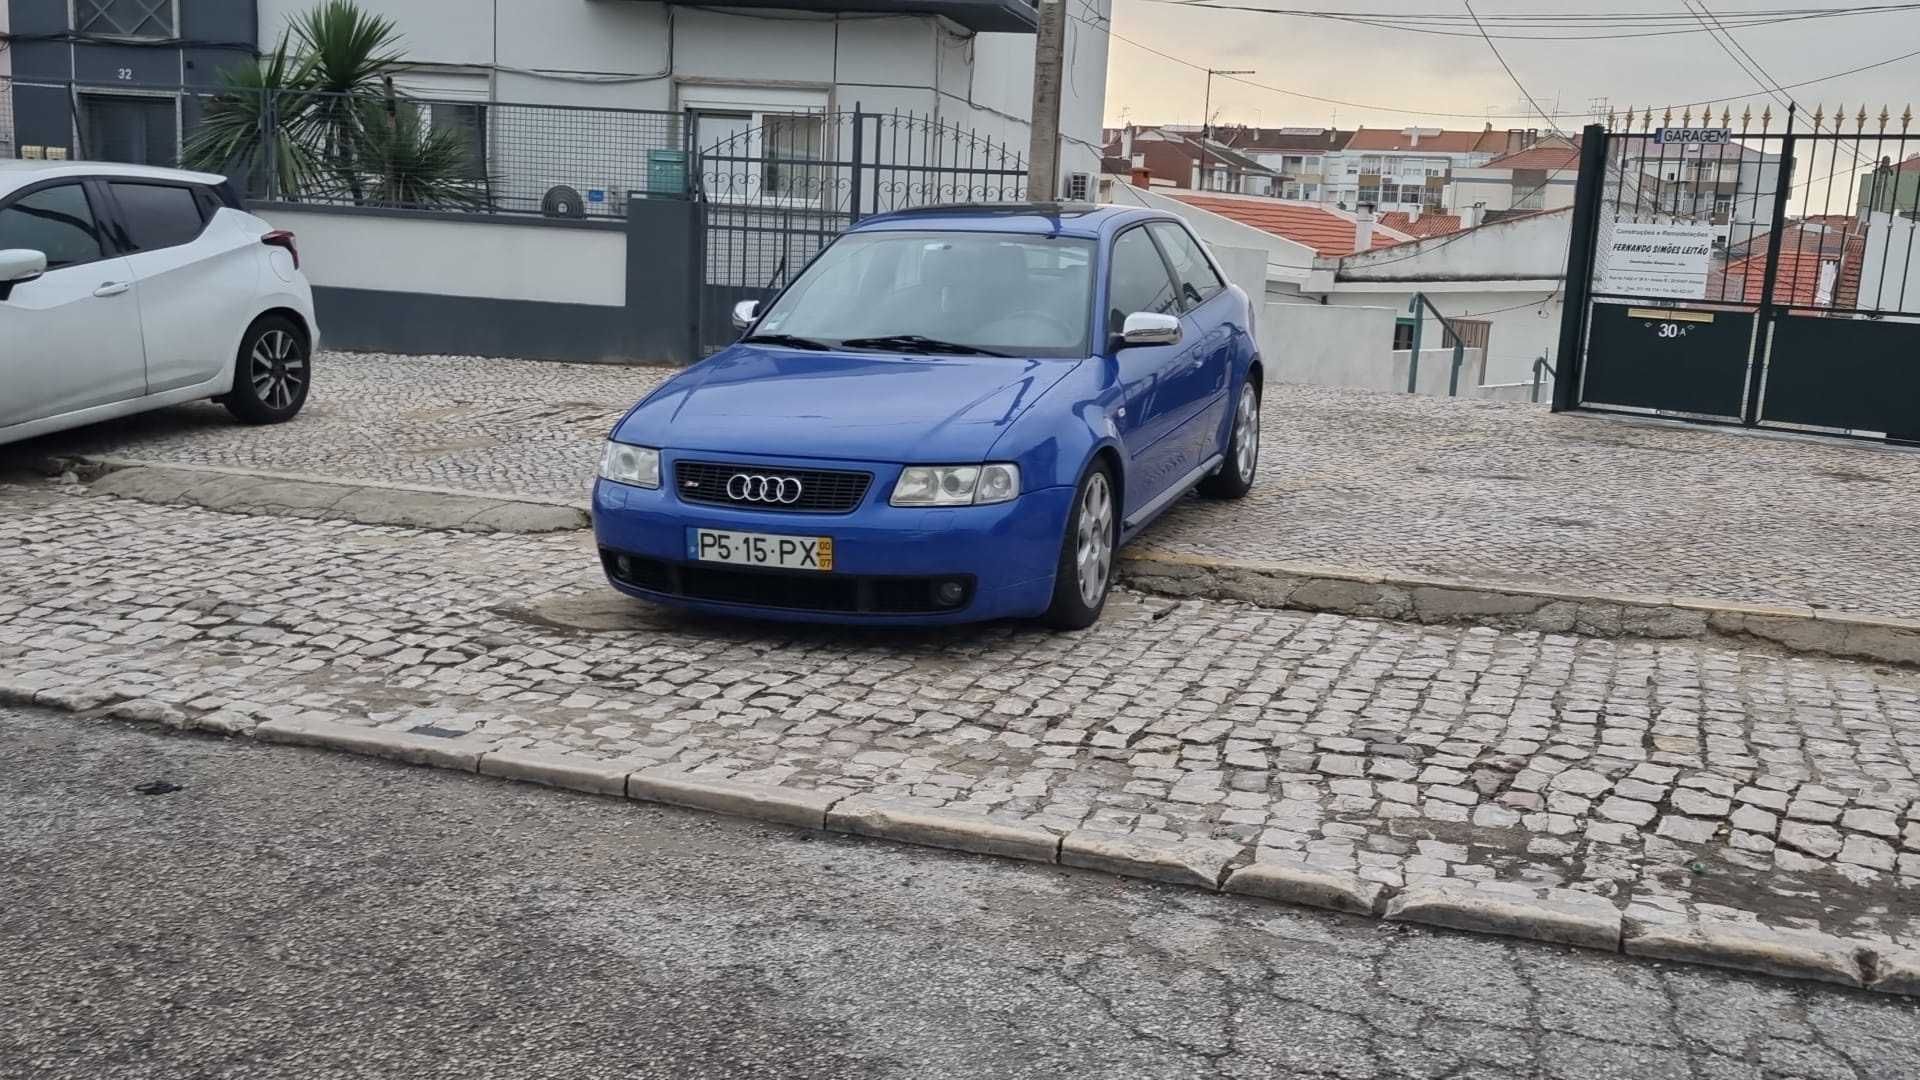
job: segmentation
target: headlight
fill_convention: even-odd
[[[1012,464],[997,463],[982,465],[948,466],[910,466],[903,470],[890,499],[892,505],[905,507],[979,505],[1006,502],[1020,494],[1019,468]]]
[[[660,484],[660,452],[656,449],[608,441],[599,466],[598,475],[602,478],[624,484],[646,488],[658,488]]]

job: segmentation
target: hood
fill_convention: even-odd
[[[696,365],[661,386],[630,413],[614,432],[618,440],[678,450],[913,463],[981,461],[1007,427],[1081,360],[816,352],[737,344]]]

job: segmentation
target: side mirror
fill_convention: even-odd
[[[1179,343],[1183,334],[1178,316],[1151,312],[1136,312],[1126,316],[1121,335],[1121,343],[1126,346],[1143,345],[1170,345]]]
[[[757,320],[760,306],[758,301],[746,300],[736,303],[732,311],[731,321],[735,329],[744,330],[750,326]]]
[[[0,249],[0,300],[6,300],[10,294],[12,286],[39,278],[47,269],[47,260],[44,252],[28,249]]]

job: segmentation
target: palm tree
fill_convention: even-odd
[[[388,101],[384,106],[368,102],[359,127],[360,158],[372,170],[377,162],[378,174],[372,177],[373,188],[368,201],[375,205],[412,208],[469,209],[484,204],[485,197],[472,168],[472,151],[466,134],[458,129],[429,128],[419,108],[409,103]]]
[[[325,0],[294,20],[288,35],[262,61],[222,74],[222,90],[209,102],[201,125],[188,140],[184,155],[187,166],[248,176],[278,198],[367,203],[370,184],[377,202],[399,205],[468,206],[481,203],[465,138],[459,131],[430,131],[418,109],[408,105],[404,121],[391,98],[391,75],[405,60],[393,20],[363,11],[351,0]]]

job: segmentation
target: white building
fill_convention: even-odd
[[[644,188],[651,151],[680,148],[664,122],[657,140],[624,124],[617,138],[604,115],[557,116],[550,112],[497,107],[479,124],[491,103],[661,110],[693,115],[695,146],[710,146],[749,131],[765,132],[793,154],[824,150],[824,114],[853,111],[908,113],[973,133],[1024,157],[1028,142],[1035,8],[1024,0],[748,0],[720,9],[628,0],[501,0],[487,7],[462,0],[359,0],[361,7],[395,20],[408,68],[397,82],[408,95],[476,105],[465,113],[451,105],[434,109],[432,123],[453,122],[486,130],[490,156],[548,161],[552,175],[524,179],[594,189]],[[1062,113],[1061,175],[1097,176],[1108,45],[1106,33],[1069,19]],[[316,0],[258,0],[260,46],[271,49],[289,22]],[[1110,0],[1086,0],[1085,17],[1105,18]]]
[[[1475,208],[1492,211],[1565,209],[1572,206],[1579,172],[1579,148],[1573,141],[1553,136],[1530,148],[1504,155],[1479,166],[1456,168],[1448,188],[1446,207],[1457,212]]]

